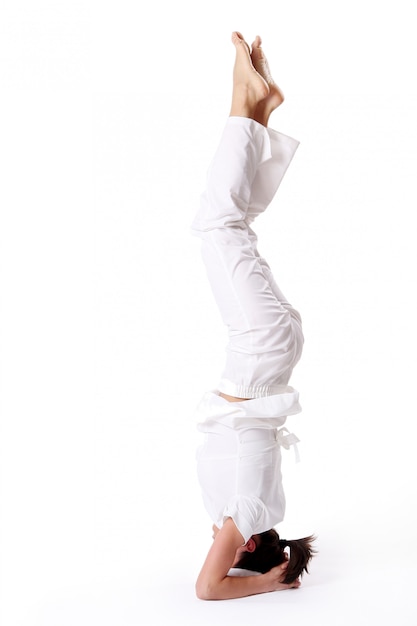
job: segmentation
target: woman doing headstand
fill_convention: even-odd
[[[236,32],[231,36],[236,49],[231,110],[216,153],[209,169],[206,189],[192,227],[194,233],[202,239],[202,253],[210,283],[229,336],[225,369],[216,390],[205,394],[197,409],[200,430],[205,433],[205,442],[197,452],[198,474],[205,506],[212,519],[214,539],[196,583],[196,595],[202,599],[226,599],[296,587],[314,552],[312,545],[313,537],[290,541],[282,540],[273,527],[283,520],[285,508],[281,471],[281,446],[288,448],[298,440],[283,427],[287,416],[300,412],[297,391],[288,385],[292,371],[301,354],[303,342],[300,315],[288,302],[274,280],[270,268],[257,249],[257,237],[251,226],[252,222],[270,204],[298,146],[296,140],[268,128],[269,115],[283,102],[283,95],[273,80],[258,36],[250,49],[240,33]],[[248,570],[248,576],[233,576],[233,569]],[[290,546],[290,558],[283,549]]]

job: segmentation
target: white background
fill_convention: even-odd
[[[413,624],[417,617],[413,594],[416,578],[415,354],[416,284],[415,276],[416,140],[415,34],[410,2],[309,0],[178,2],[12,0],[0,2],[1,402],[1,556],[2,626],[248,625],[288,620],[292,624]],[[208,604],[195,599],[194,582],[211,540],[210,522],[203,508],[194,470],[194,453],[199,441],[191,413],[204,391],[215,386],[222,366],[226,339],[189,226],[197,206],[207,167],[229,111],[233,49],[229,34],[238,28],[249,41],[261,33],[273,73],[287,99],[270,124],[302,142],[271,210],[258,222],[261,247],[285,292],[302,313],[306,338],[304,355],[291,381],[300,392],[304,412],[287,423],[300,438],[301,464],[286,453],[284,465],[288,512],[279,530],[287,539],[317,532],[319,553],[299,590]]]

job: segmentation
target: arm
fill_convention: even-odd
[[[284,584],[280,581],[285,577],[286,562],[264,574],[256,576],[239,577],[227,576],[228,572],[235,562],[237,550],[243,546],[244,539],[232,519],[228,518],[216,535],[213,544],[208,553],[196,583],[196,594],[199,599],[210,600],[219,600],[236,598],[300,586],[298,580],[290,585]]]

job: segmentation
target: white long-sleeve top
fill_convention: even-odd
[[[283,385],[280,393],[265,397],[230,403],[215,392],[209,392],[204,395],[196,410],[199,431],[205,433],[205,441],[197,452],[197,470],[205,507],[215,525],[220,528],[226,518],[231,517],[246,542],[251,536],[268,530],[283,520],[285,511],[285,497],[282,484],[281,463],[281,446],[286,448],[297,443],[298,439],[283,426],[288,416],[301,412],[297,391],[289,386]]]

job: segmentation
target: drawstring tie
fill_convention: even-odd
[[[300,456],[297,444],[300,440],[294,433],[290,433],[286,427],[283,427],[276,431],[276,439],[277,443],[285,449],[289,450],[292,445],[294,447],[295,459],[296,463],[300,462]]]

